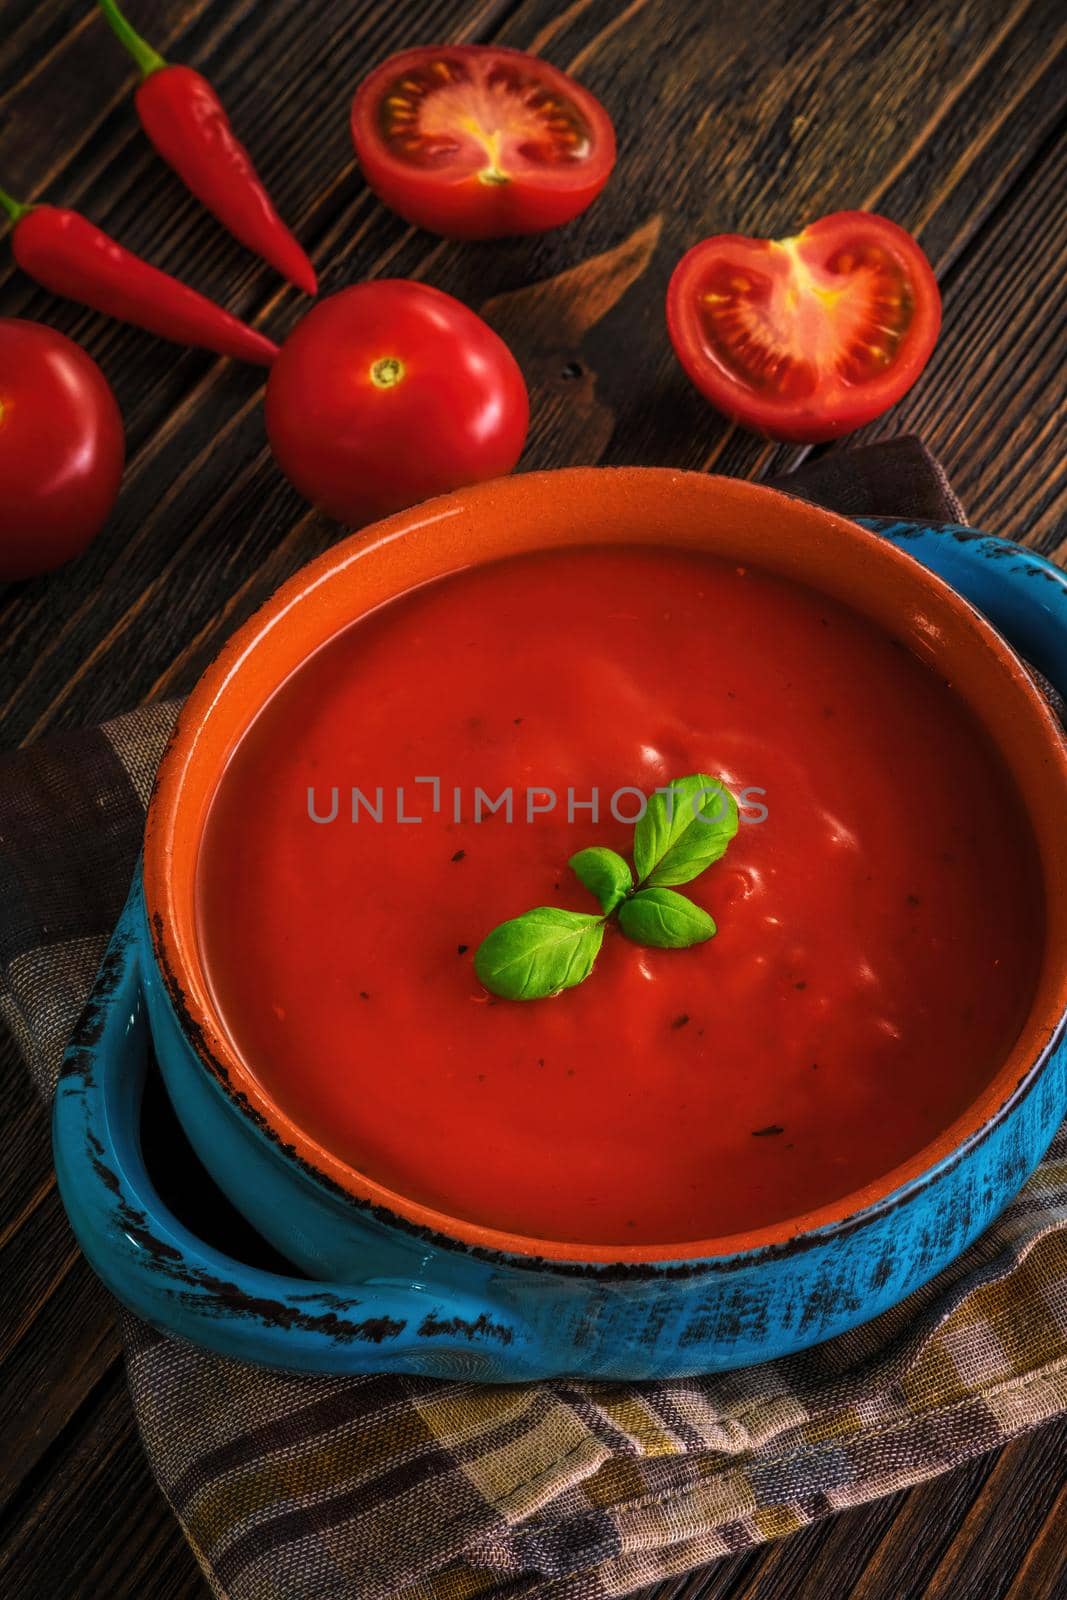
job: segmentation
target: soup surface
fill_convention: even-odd
[[[305,663],[266,705],[230,759],[209,813],[197,874],[200,939],[215,1000],[236,1048],[277,1103],[325,1147],[386,1186],[452,1215],[539,1238],[590,1243],[661,1244],[721,1236],[798,1215],[886,1173],[944,1129],[993,1075],[1022,1025],[1035,982],[1043,920],[1034,849],[1021,807],[995,752],[950,688],[864,618],[802,587],[696,554],[609,547],[506,559],[423,587],[349,627]],[[568,856],[594,842],[630,853],[633,815],[641,792],[698,770],[721,776],[741,799],[743,822],[724,859],[683,889],[715,916],[718,937],[686,951],[640,949],[611,928],[590,979],[555,998],[520,1003],[490,998],[474,975],[473,951],[496,923],[539,905],[598,909],[567,867]],[[513,816],[476,810],[511,788]],[[599,790],[599,821],[584,805]]]

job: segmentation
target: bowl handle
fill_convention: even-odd
[[[151,1324],[229,1356],[292,1370],[370,1372],[393,1370],[514,1380],[524,1376],[531,1342],[527,1331],[507,1313],[433,1286],[399,1283],[326,1286],[248,1266],[198,1239],[163,1203],[145,1167],[140,1142],[140,1113],[150,1044],[141,987],[135,896],[130,896],[66,1055],[54,1105],[53,1142],[59,1191],[76,1236],[92,1267],[120,1301]]]
[[[972,528],[950,524],[929,525],[896,519],[861,517],[856,521],[900,548],[943,579],[980,611],[1030,665],[1037,668],[1063,697],[1067,699],[1067,573],[1037,553],[1012,542],[984,534]]]

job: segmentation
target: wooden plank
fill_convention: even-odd
[[[1014,1442],[996,1455],[978,1459],[910,1491],[829,1518],[783,1540],[642,1591],[641,1600],[827,1600],[944,1600],[1014,1600],[1058,1600],[1053,1584],[1067,1557],[1060,1538],[1067,1516],[1063,1487],[1067,1424],[1060,1423]]]
[[[101,1389],[67,1449],[56,1452],[24,1486],[24,1494],[0,1533],[0,1592],[22,1600],[208,1600],[209,1591],[172,1514],[150,1474],[138,1440],[124,1382],[117,1370]]]
[[[1067,1477],[1047,1517],[1034,1536],[1009,1590],[1003,1595],[1003,1600],[1060,1600],[1067,1591]]]
[[[921,1595],[925,1576],[964,1518],[993,1467],[992,1458],[967,1463],[944,1478],[901,1495],[835,1516],[819,1526],[823,1537],[807,1559],[791,1537],[768,1549],[767,1560],[751,1583],[737,1592],[736,1600],[809,1600],[832,1592],[838,1600],[905,1600],[905,1595]],[[921,1528],[922,1554],[916,1552],[909,1542]]]
[[[58,182],[71,164],[107,128],[134,116],[128,98],[137,80],[137,70],[94,7],[73,4],[28,6],[20,0],[21,22],[14,15],[0,51],[0,170],[4,187],[26,199],[42,198],[41,191]],[[186,29],[204,11],[210,0],[154,0],[151,16],[143,19],[158,49],[165,54],[181,40]],[[49,194],[54,203],[75,203],[68,194],[65,201]],[[5,0],[5,23],[9,7]]]
[[[20,1486],[48,1454],[100,1381],[120,1369],[121,1358],[114,1303],[79,1253],[69,1268],[23,1320],[19,1336],[0,1362],[0,1384],[6,1400],[3,1453],[0,1457],[0,1512],[16,1497]],[[63,1230],[62,1220],[49,1217],[58,1234]]]
[[[612,34],[601,50],[595,46],[606,15],[600,8],[573,8],[551,39],[552,59],[565,66],[580,62],[585,80],[609,104],[640,106],[640,113],[623,121],[617,182],[632,195],[650,195],[639,218],[661,209],[669,221],[653,269],[618,319],[602,329],[603,360],[623,372],[626,385],[607,462],[644,461],[756,476],[784,470],[807,452],[771,447],[723,423],[687,385],[662,335],[662,300],[670,270],[685,248],[706,234],[725,230],[784,235],[825,211],[877,203],[906,226],[918,227],[939,271],[948,269],[1011,180],[1013,165],[1034,150],[1063,103],[1053,41],[1062,27],[1057,0],[995,8],[988,5],[854,5],[838,1],[813,21],[806,9],[761,4],[736,10],[692,8],[663,27],[656,7],[644,13],[648,33],[638,51],[631,35]],[[1003,174],[980,163],[981,205],[970,154],[986,146],[991,96],[1012,108],[999,131],[997,150]],[[944,159],[954,173],[930,208],[931,171]],[[503,30],[508,42],[519,43],[526,7]]]
[[[91,624],[102,591],[131,593],[139,570],[128,562],[131,539],[144,537],[145,516],[159,504],[161,485],[172,486],[203,451],[215,470],[200,470],[201,516],[232,476],[233,463],[224,456],[233,426],[245,422],[245,437],[262,452],[261,372],[169,345],[49,296],[13,270],[0,283],[3,313],[43,318],[82,342],[103,365],[117,392],[127,425],[130,460],[120,512],[87,556],[57,577],[10,589],[0,600],[0,634],[9,641],[0,670],[0,702],[40,662],[40,640],[49,654],[67,637],[72,613]],[[190,46],[190,58],[210,73],[239,122],[265,131],[254,143],[256,158],[282,209],[300,226],[299,206],[287,206],[286,182],[329,217],[339,175],[358,196],[344,216],[344,237],[362,240],[372,219],[365,265],[387,264],[390,243],[413,232],[376,206],[356,180],[346,118],[347,99],[365,64],[403,43],[402,14],[368,3],[318,8],[330,26],[308,27],[302,5],[289,3],[256,11],[256,25],[242,29],[240,49],[227,53],[218,28],[201,51]],[[80,203],[118,237],[222,299],[241,315],[253,312],[258,295],[280,334],[296,317],[299,298],[215,225],[153,155],[134,122],[107,142]],[[490,31],[508,0],[483,0],[474,8],[455,0],[439,0],[426,10],[425,25],[439,35],[468,37]],[[157,536],[145,583],[169,555]],[[248,63],[257,43],[263,47],[253,73]],[[9,141],[0,136],[0,172]],[[138,450],[148,439],[153,448],[139,461]],[[309,164],[323,181],[307,181]]]
[[[41,1197],[42,1184],[51,1174],[51,1150],[48,1118],[38,1100],[12,1038],[0,1022],[0,1103],[4,1108],[5,1137],[0,1143],[0,1248],[21,1220]]]
[[[925,1587],[923,1600],[999,1600],[1015,1576],[1033,1539],[1050,1513],[1067,1478],[1067,1425],[1062,1422],[1041,1430],[1030,1440],[1018,1440],[999,1454],[993,1468]]]
[[[856,1573],[854,1588],[848,1591],[849,1600],[904,1600],[904,1592],[922,1596],[934,1571],[987,1484],[1001,1457],[994,1455],[971,1461],[951,1473],[921,1485],[899,1498],[894,1517],[863,1568]],[[1034,1439],[1022,1441],[1020,1461],[1035,1444]]]
[[[342,194],[359,193],[366,212],[373,206],[358,181],[347,126],[347,101],[367,62],[403,43],[400,14],[364,0],[357,6],[320,3],[314,26],[297,0],[282,0],[268,8],[231,0],[224,6],[212,5],[198,27],[184,31],[174,54],[203,70],[216,86],[282,212],[311,250]],[[115,111],[83,148],[61,191],[49,189],[48,199],[78,207],[129,247],[224,303],[238,315],[271,322],[270,332],[280,336],[307,302],[228,235],[154,154],[137,121],[129,91],[134,81],[127,73]],[[5,250],[0,253],[0,286],[5,314],[45,319],[87,346],[116,388],[134,450],[213,366],[222,365],[206,354],[185,352],[47,294],[19,272]],[[436,0],[426,8],[426,26],[444,36],[490,31],[507,0],[483,0],[473,8],[455,0]],[[31,103],[47,146],[53,94],[61,97],[72,71],[59,63],[49,74],[49,95]],[[0,129],[0,172],[5,172],[15,151],[35,142],[23,128],[20,136]],[[125,55],[105,30],[92,46],[92,55]],[[90,61],[79,62],[78,82],[93,82]]]
[[[16,88],[33,65],[53,56],[68,34],[85,22],[86,8],[76,0],[53,0],[50,4],[42,5],[36,0],[7,0],[4,9],[5,30],[0,40],[0,112],[10,91]]]
[[[0,1458],[0,1512],[119,1358],[114,1304],[79,1253],[62,1212],[52,1170],[48,1115],[36,1098],[9,1038],[0,1043],[0,1101],[5,1109],[5,1135],[0,1160],[0,1280],[3,1284],[3,1316],[0,1325],[0,1392],[7,1401]]]
[[[524,465],[541,465],[574,458],[657,462],[758,474],[796,458],[725,425],[690,388],[669,350],[662,325],[662,297],[671,266],[689,239],[715,226],[787,227],[784,192],[806,212],[861,199],[881,171],[900,169],[893,183],[901,193],[941,94],[960,84],[952,122],[969,127],[985,104],[987,70],[1002,70],[1006,92],[1031,79],[1049,12],[1043,0],[1015,17],[1026,37],[1012,50],[1001,19],[987,8],[966,39],[947,28],[955,7],[928,8],[922,28],[909,8],[862,6],[856,0],[813,31],[788,8],[769,7],[759,40],[728,17],[698,24],[688,12],[637,52],[624,31],[606,29],[598,8],[575,8],[548,41],[554,59],[574,63],[609,103],[648,103],[648,115],[624,125],[618,192],[651,195],[632,225],[622,228],[607,199],[561,234],[485,248],[432,244],[371,208],[360,189],[333,219],[321,244],[328,286],[375,271],[422,273],[469,300],[497,299],[611,252],[661,216],[661,237],[643,275],[580,342],[519,351],[531,369],[538,421]],[[11,653],[8,716],[15,737],[110,713],[164,682],[185,687],[197,665],[266,593],[256,574],[285,538],[292,560],[271,560],[271,582],[335,537],[329,524],[304,521],[296,498],[278,484],[260,433],[258,375],[212,371],[190,405],[152,439],[134,465],[114,524],[84,559],[46,584],[28,587]],[[829,101],[826,124],[835,129],[848,101],[860,104],[847,125],[863,156],[844,194],[833,164],[841,159],[837,133],[826,144],[782,124],[781,105],[799,106],[801,97]],[[510,43],[535,41],[551,7],[528,3],[517,10],[503,31]],[[710,184],[697,172],[694,152],[723,137],[725,124],[733,146]],[[609,415],[591,442],[575,422],[574,405],[593,389]],[[939,16],[945,41],[928,74],[916,76],[929,31],[936,41]],[[949,189],[940,197],[936,217],[956,240],[960,224]],[[203,642],[186,675],[167,672],[193,637]],[[683,159],[665,173],[663,152],[677,146],[680,128],[689,134]],[[566,395],[557,376],[577,362],[584,382]],[[879,64],[878,91],[864,99],[874,63]],[[740,101],[745,110],[727,124],[729,110]],[[78,662],[74,678],[66,669],[66,652]],[[777,82],[782,94],[755,86]]]
[[[1063,291],[1063,263],[1067,249],[1067,141],[1057,141],[1029,179],[1004,202],[970,253],[959,263],[946,298],[943,333],[923,379],[895,410],[860,435],[875,438],[905,429],[919,431],[942,460],[975,525],[1023,541],[1063,559],[1067,486],[1062,437],[1067,408],[1063,355],[1067,326],[1067,299]]]
[[[1049,138],[1064,109],[1063,76],[1067,31],[1061,7],[1018,0],[998,11],[999,24],[942,97],[902,161],[882,174],[863,198],[863,208],[880,210],[917,232],[940,275],[948,272],[971,242],[980,236],[998,205],[1011,194],[1033,156]],[[973,27],[974,15],[963,8],[942,21],[935,49],[954,53],[960,33]]]

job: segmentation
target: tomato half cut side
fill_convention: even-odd
[[[771,240],[735,235],[713,236],[690,249],[675,269],[668,289],[667,316],[672,345],[690,378],[711,403],[734,421],[776,440],[809,444],[829,440],[871,421],[897,402],[919,377],[933,350],[940,329],[941,301],[934,273],[916,240],[896,223],[872,213],[842,212],[823,217],[792,238]]]
[[[381,200],[410,222],[451,238],[478,239],[539,232],[566,223],[586,209],[603,188],[615,162],[615,140],[611,119],[596,98],[561,70],[520,51],[482,46],[444,46],[413,49],[394,55],[370,73],[358,89],[352,105],[351,128],[357,156],[368,183]]]

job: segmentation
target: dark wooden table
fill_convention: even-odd
[[[484,310],[513,344],[530,380],[534,422],[523,466],[650,462],[759,477],[799,462],[805,451],[772,446],[721,422],[686,385],[665,338],[662,298],[671,267],[686,246],[710,231],[788,234],[819,213],[847,207],[879,208],[918,234],[942,281],[946,324],[920,386],[863,438],[918,429],[943,460],[975,523],[1067,558],[1062,440],[1067,156],[1064,138],[1065,18],[1060,0],[570,0],[130,0],[130,12],[164,50],[213,78],[279,203],[318,263],[324,293],[380,273],[425,278]],[[182,351],[52,299],[18,273],[0,250],[0,314],[41,318],[78,338],[104,366],[126,416],[129,462],[119,510],[87,555],[58,576],[0,592],[0,715],[5,746],[186,690],[225,637],[279,581],[338,536],[281,481],[264,446],[261,371]],[[2,1058],[0,1384],[5,1412],[0,1460],[0,1592],[24,1600],[202,1600],[208,1591],[142,1459],[124,1386],[113,1309],[71,1241],[51,1177],[47,1124],[9,1044]],[[616,115],[621,160],[608,192],[583,220],[541,240],[469,248],[437,241],[404,225],[370,198],[353,163],[347,128],[348,100],[362,72],[393,49],[438,39],[495,40],[536,51],[580,75]],[[212,223],[150,151],[131,109],[132,71],[87,0],[4,0],[0,60],[0,183],[17,194],[81,208],[116,236],[281,338],[306,305]],[[1046,1600],[1067,1595],[1067,1427],[1051,1428],[931,1483],[656,1590],[657,1599],[748,1600]]]

